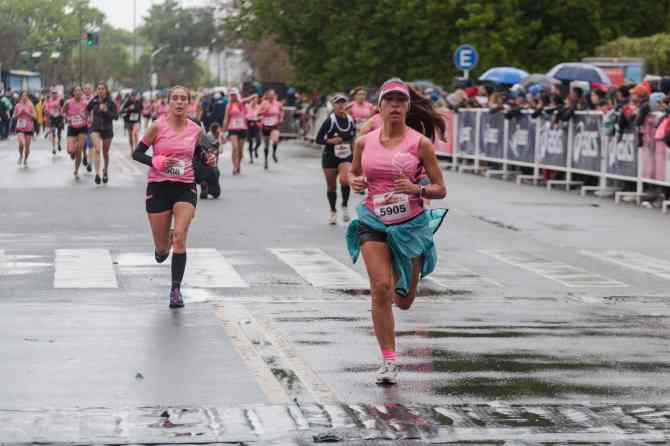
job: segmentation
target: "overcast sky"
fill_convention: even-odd
[[[91,3],[101,10],[106,14],[108,20],[113,26],[124,28],[128,30],[133,30],[133,3],[136,2],[137,14],[137,26],[141,25],[143,16],[147,13],[152,4],[160,4],[163,0],[91,0]],[[179,0],[181,4],[185,6],[204,5],[210,2],[207,0]]]

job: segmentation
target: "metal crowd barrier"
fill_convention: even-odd
[[[617,202],[625,195],[633,196],[639,204],[649,185],[670,187],[670,150],[663,141],[654,138],[657,125],[663,115],[659,113],[651,114],[641,128],[627,129],[621,137],[607,135],[603,129],[603,114],[599,112],[579,112],[568,122],[555,127],[549,119],[531,117],[532,112],[523,112],[518,118],[506,119],[503,113],[491,113],[486,109],[463,109],[454,114],[452,166],[457,171],[480,171],[482,162],[495,163],[501,167],[496,170],[487,169],[487,177],[498,175],[506,177],[512,174],[510,166],[531,167],[533,174],[516,176],[516,182],[530,181],[536,184],[544,179],[540,174],[541,169],[564,172],[566,179],[546,181],[548,189],[558,184],[566,187],[581,186],[582,195],[595,191],[607,191],[614,194]],[[574,178],[578,175],[596,177],[598,186],[586,185]],[[612,183],[616,181],[635,183],[625,192]],[[642,146],[638,147],[637,132],[642,135]]]
[[[300,134],[300,121],[296,114],[296,106],[284,106],[284,118],[281,124],[280,129],[280,137],[289,139],[290,138],[298,138]]]

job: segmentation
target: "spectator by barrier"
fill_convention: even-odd
[[[300,118],[295,106],[284,106],[284,117],[280,129],[280,138],[296,138],[299,136],[300,128]]]
[[[453,155],[455,170],[473,169],[478,171],[484,162],[499,164],[503,169],[492,171],[505,176],[511,173],[510,166],[533,168],[533,174],[517,176],[518,183],[528,178],[535,183],[542,180],[540,169],[563,172],[565,180],[547,181],[547,187],[563,183],[568,189],[572,186],[584,186],[584,181],[574,181],[575,176],[593,177],[599,186],[588,186],[582,190],[613,190],[609,186],[613,179],[630,184],[628,193],[635,196],[638,202],[645,192],[645,186],[652,185],[670,187],[670,150],[663,140],[654,135],[663,115],[659,113],[650,114],[641,128],[629,127],[610,137],[603,129],[603,112],[576,112],[568,122],[558,122],[545,116],[534,118],[532,112],[524,111],[507,120],[503,114],[484,109],[460,109],[456,116],[452,139],[455,143]],[[640,134],[643,141],[636,140]]]

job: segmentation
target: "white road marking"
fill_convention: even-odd
[[[54,288],[118,288],[117,280],[109,250],[103,249],[56,249],[55,265]]]
[[[186,271],[183,283],[185,287],[208,288],[249,288],[248,283],[244,280],[230,263],[215,249],[189,249],[187,255],[187,264]]]
[[[272,404],[286,404],[289,400],[288,395],[284,389],[279,383],[244,332],[240,325],[251,319],[250,313],[240,304],[225,304],[218,307],[216,313],[217,317],[223,321],[224,329],[235,349],[251,371],[268,400]]]
[[[575,267],[562,262],[551,261],[531,253],[519,251],[496,251],[480,250],[480,252],[500,261],[534,273],[541,276],[571,288],[594,288],[627,287],[628,285],[608,277],[593,273],[578,267]]]
[[[483,276],[468,268],[458,265],[440,263],[431,274],[428,278],[440,286],[450,289],[464,289],[488,287],[504,287],[501,283]]]
[[[610,250],[599,252],[583,250],[579,253],[590,257],[638,271],[654,275],[663,279],[670,280],[670,262],[665,260],[644,255],[640,253],[628,251],[620,251]]]
[[[53,264],[44,262],[36,262],[35,260],[42,258],[42,256],[34,255],[7,255],[4,249],[0,249],[0,277],[5,276],[25,275],[35,273],[44,268],[50,267]]]
[[[270,249],[271,252],[281,260],[287,264],[308,282],[316,287],[334,289],[368,289],[369,285],[368,281],[355,271],[329,256],[320,249],[314,248],[306,248],[304,249]]]

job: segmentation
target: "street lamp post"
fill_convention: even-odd
[[[150,76],[153,76],[154,72],[154,68],[153,64],[154,58],[157,55],[166,48],[170,46],[168,45],[163,45],[151,53],[150,58],[150,72],[151,70]],[[155,88],[155,84],[154,86],[150,81],[151,86],[151,90],[150,99],[153,100],[153,92]]]

